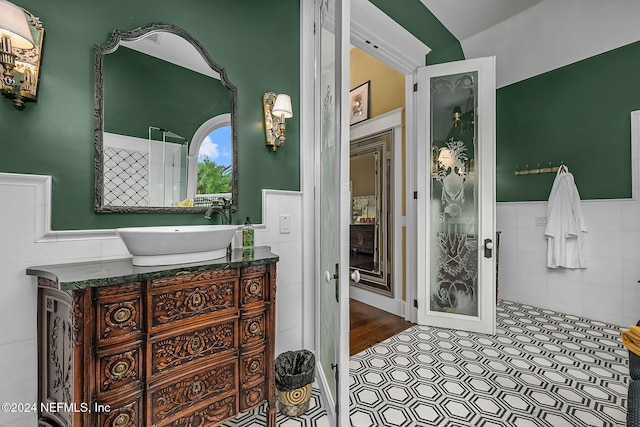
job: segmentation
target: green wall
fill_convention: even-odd
[[[93,81],[94,46],[108,40],[113,29],[129,30],[151,23],[170,23],[183,28],[199,40],[214,60],[226,68],[230,81],[238,88],[239,186],[239,211],[233,218],[237,223],[249,215],[255,223],[261,220],[261,188],[299,190],[299,71],[299,0],[279,0],[272,2],[257,0],[192,0],[185,2],[166,0],[112,0],[107,2],[63,0],[44,2],[36,0],[22,0],[16,3],[40,17],[45,29],[41,76],[37,103],[30,103],[24,111],[16,111],[8,100],[0,101],[0,127],[2,134],[0,145],[0,172],[41,174],[53,176],[52,228],[57,230],[111,228],[117,226],[207,223],[202,214],[95,214],[93,210],[94,190],[93,157],[94,100]],[[291,94],[295,116],[287,122],[287,143],[274,154],[264,144],[262,96],[267,90]]]
[[[147,139],[149,125],[169,130],[191,141],[194,133],[204,122],[218,115],[231,112],[231,95],[219,80],[121,46],[117,51],[105,56],[103,61],[104,109],[104,128],[106,132]]]
[[[446,28],[423,4],[420,0],[370,0],[370,2],[388,15],[404,28],[429,47],[431,51],[426,58],[425,64],[429,65],[465,59],[460,43]]]
[[[640,109],[640,79],[635,77],[640,69],[640,41],[505,87],[497,90],[497,201],[540,201],[548,199],[554,177],[553,173],[515,176],[516,167],[523,169],[541,166],[558,165],[562,160],[573,174],[582,199],[605,199],[630,198],[632,189],[630,112]]]

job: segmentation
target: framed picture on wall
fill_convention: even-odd
[[[368,81],[350,91],[350,124],[353,125],[369,118],[369,108],[370,86],[370,81]]]

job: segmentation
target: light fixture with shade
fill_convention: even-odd
[[[44,30],[38,18],[22,8],[5,0],[0,0],[0,64],[2,68],[1,89],[3,96],[12,99],[14,106],[20,110],[24,109],[25,101],[36,101],[40,62],[40,57]]]
[[[271,147],[274,152],[278,147],[284,143],[285,139],[285,119],[293,117],[291,99],[289,95],[283,94],[277,94],[273,92],[264,93],[263,104],[265,120],[266,145]]]

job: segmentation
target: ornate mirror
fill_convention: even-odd
[[[211,207],[231,206],[232,211],[237,210],[238,197],[236,88],[228,80],[225,70],[212,59],[198,40],[181,28],[168,24],[153,24],[130,31],[114,31],[109,41],[95,48],[95,212],[204,212]]]

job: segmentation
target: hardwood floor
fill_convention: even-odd
[[[355,300],[350,298],[350,356],[357,354],[378,343],[414,325],[403,318]]]

